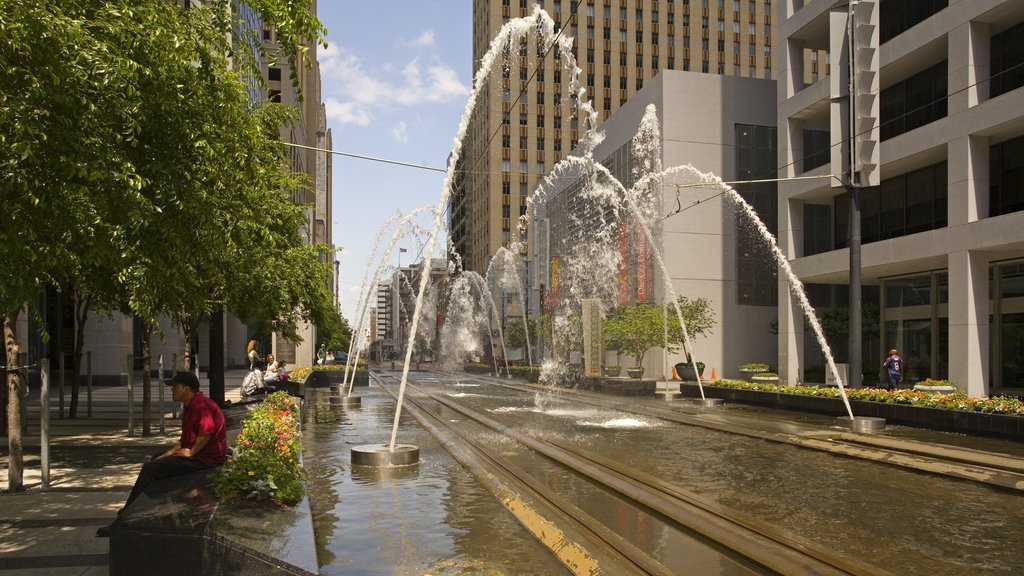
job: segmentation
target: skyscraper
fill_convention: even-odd
[[[570,61],[556,50],[545,50],[534,36],[524,44],[508,47],[479,97],[465,139],[459,175],[448,208],[453,251],[461,257],[465,268],[484,273],[489,256],[518,238],[517,219],[527,211],[527,199],[543,176],[576,146],[587,128],[569,86],[570,72],[566,68]],[[770,0],[545,0],[539,3],[555,21],[555,30],[576,39],[573,55],[581,71],[579,79],[598,114],[598,122],[604,121],[662,69],[686,70],[715,74],[773,79],[772,41],[775,6]],[[506,22],[532,14],[535,3],[527,0],[473,0],[473,60],[477,69],[490,43]]]

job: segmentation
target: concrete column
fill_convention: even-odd
[[[989,188],[990,184],[989,169],[990,143],[987,137],[971,135],[950,141],[948,145],[948,198],[947,203],[948,223],[951,227],[970,223],[986,218],[989,214]]]
[[[950,96],[948,106],[948,115],[952,116],[989,99],[990,86],[990,51],[991,29],[989,24],[975,21],[970,21],[952,30],[948,36],[948,92]]]
[[[964,287],[962,290],[950,290],[949,313],[949,378],[962,390],[971,396],[985,396],[990,392],[989,371],[989,260],[985,253],[962,251],[951,253],[948,258],[950,286]]]
[[[804,323],[803,313],[790,291],[790,284],[784,273],[780,273],[778,293],[778,367],[781,381],[792,383],[803,382],[803,357]],[[792,260],[802,254],[804,205],[802,201],[779,198],[779,232],[778,237],[780,248],[788,260]]]

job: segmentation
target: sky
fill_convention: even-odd
[[[380,3],[345,0],[320,0],[317,14],[327,29],[328,48],[318,50],[322,81],[322,96],[335,151],[444,169],[467,101],[472,80],[472,8],[470,0],[392,0]],[[404,214],[417,208],[438,203],[445,173],[335,155],[333,162],[333,243],[340,248],[339,298],[343,315],[354,325],[364,275],[379,230],[397,208]],[[402,240],[388,256],[390,264],[409,265],[420,249],[415,239]]]

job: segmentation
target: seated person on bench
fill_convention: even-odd
[[[172,387],[172,398],[184,405],[181,436],[174,446],[143,465],[135,484],[126,502],[125,507],[132,503],[154,481],[219,466],[225,462],[227,452],[225,421],[222,411],[215,403],[200,392],[198,378],[192,372],[177,372],[166,384]],[[97,529],[97,536],[109,537],[110,525]]]

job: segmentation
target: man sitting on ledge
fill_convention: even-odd
[[[219,466],[224,463],[226,456],[226,438],[225,419],[221,410],[215,403],[200,392],[198,379],[192,372],[177,372],[166,384],[172,387],[172,399],[183,403],[184,408],[182,416],[182,429],[180,438],[173,447],[144,464],[124,507],[132,503],[154,481]],[[109,537],[111,525],[97,529],[97,536]]]

